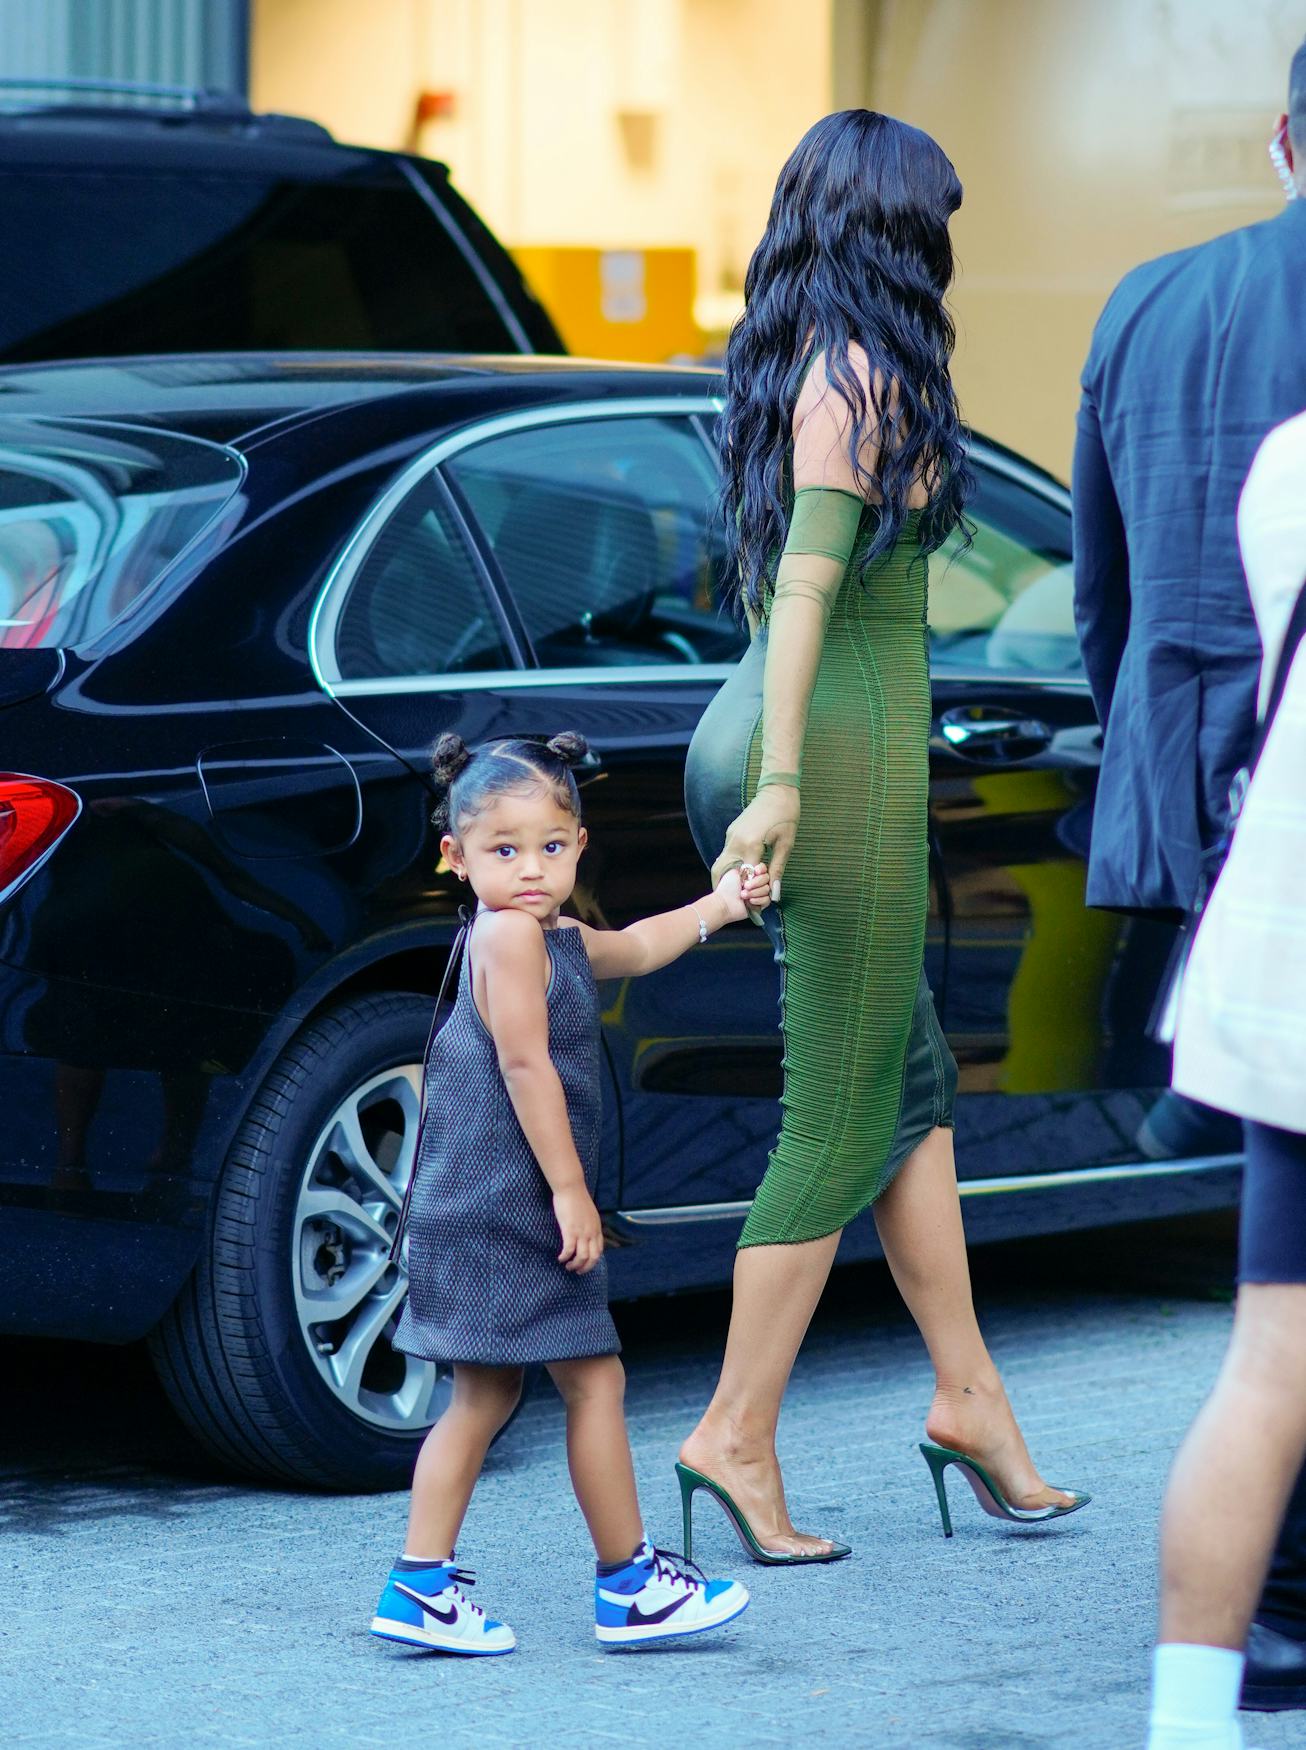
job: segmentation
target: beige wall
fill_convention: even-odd
[[[251,0],[250,98],[254,108],[308,116],[327,125],[341,140],[390,148],[402,146],[410,126],[417,83],[413,70],[419,42],[419,8],[405,0]]]
[[[1289,59],[1306,30],[1306,8],[1297,0],[882,0],[869,83],[874,103],[933,132],[952,157],[967,190],[953,227],[960,271],[954,304],[960,333],[955,379],[974,425],[1065,474],[1069,467],[1078,374],[1097,313],[1117,280],[1136,262],[1273,214],[1283,202],[1265,150],[1274,118],[1283,107]]]
[[[1280,199],[1264,146],[1282,101],[1289,57],[1306,28],[1304,0],[253,0],[253,102],[318,117],[342,139],[387,146],[411,144],[450,163],[456,180],[509,245],[690,246],[698,257],[699,314],[709,329],[727,324],[782,161],[810,122],[836,105],[867,102],[928,128],[952,155],[968,192],[954,229],[959,261],[957,383],[972,423],[1065,474],[1069,464],[1078,373],[1096,314],[1114,282],[1135,262],[1275,212]],[[455,114],[413,132],[414,103],[420,90],[451,93]]]

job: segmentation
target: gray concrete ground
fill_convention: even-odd
[[[402,1535],[402,1496],[326,1499],[253,1489],[209,1478],[192,1461],[138,1354],[9,1342],[1,1352],[19,1411],[0,1440],[0,1558],[7,1581],[0,1627],[0,1736],[6,1746],[229,1746],[548,1745],[575,1738],[599,1743],[765,1745],[812,1737],[891,1750],[1122,1750],[1142,1744],[1158,1503],[1170,1455],[1211,1379],[1227,1333],[1228,1231],[1181,1255],[1144,1235],[1122,1244],[1089,1238],[978,1254],[979,1287],[991,1340],[1039,1460],[1054,1480],[1090,1488],[1096,1500],[1082,1515],[1044,1530],[1008,1530],[981,1516],[963,1485],[954,1486],[955,1539],[941,1538],[927,1472],[914,1446],[929,1384],[924,1357],[878,1266],[843,1273],[800,1361],[781,1436],[798,1521],[851,1540],[855,1557],[836,1566],[788,1572],[746,1565],[723,1518],[701,1506],[700,1560],[751,1585],[754,1606],[733,1628],[678,1648],[605,1655],[592,1642],[589,1559],[582,1524],[567,1487],[558,1403],[541,1387],[491,1457],[459,1553],[481,1576],[476,1598],[517,1627],[519,1652],[476,1664],[404,1652],[365,1633],[379,1580]],[[632,1433],[650,1533],[671,1548],[681,1543],[670,1461],[711,1385],[728,1304],[719,1295],[625,1310]],[[1243,1716],[1249,1747],[1306,1746],[1306,1715]]]

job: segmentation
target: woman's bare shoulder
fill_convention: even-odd
[[[847,402],[845,392],[828,370],[828,354],[823,350],[815,355],[796,402],[794,413],[795,430],[809,415],[828,402],[837,403],[847,418]],[[873,373],[869,357],[861,343],[851,340],[848,345],[848,361],[851,372],[869,401],[873,389],[878,391],[883,375],[878,371]]]
[[[849,433],[856,415],[844,388],[827,373],[827,354],[817,353],[795,407],[793,423],[793,472],[796,487],[826,487],[864,496],[864,478],[859,478],[848,454]],[[876,401],[870,363],[864,348],[853,341],[849,345],[849,365],[861,386],[868,410]],[[874,471],[877,443],[873,425],[864,436],[859,457],[866,475]]]

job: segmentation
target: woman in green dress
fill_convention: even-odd
[[[758,1560],[823,1561],[849,1553],[847,1546],[797,1532],[789,1516],[774,1443],[781,1398],[846,1223],[871,1204],[892,1274],[925,1339],[937,1377],[924,1448],[948,1527],[942,1472],[953,1463],[988,1510],[1011,1518],[1053,1518],[1088,1498],[1046,1486],[1031,1460],[975,1320],[951,1146],[956,1070],[922,972],[928,892],[928,748],[930,716],[926,599],[928,557],[960,523],[970,476],[949,366],[954,334],[943,300],[953,272],[947,224],[962,195],[952,164],[927,134],[877,113],[855,109],[826,117],[808,132],[780,174],[766,231],[747,272],[746,308],[729,341],[722,426],[729,567],[753,635],[749,650],[702,720],[689,753],[685,790],[691,827],[715,880],[729,864],[770,861],[776,903],[763,916],[781,964],[785,1075],[780,1136],[739,1241],[729,1337],[717,1392],[679,1455],[688,1548],[694,1492],[715,1495]]]

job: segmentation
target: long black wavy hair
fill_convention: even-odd
[[[972,482],[966,459],[967,441],[948,370],[956,333],[943,301],[954,270],[947,222],[962,200],[962,187],[950,161],[930,135],[873,110],[855,109],[829,114],[809,129],[779,174],[766,229],[746,271],[744,312],[731,332],[725,360],[725,402],[719,426],[723,464],[721,503],[729,584],[741,604],[764,612],[767,587],[784,540],[793,494],[789,457],[793,412],[803,372],[814,355],[824,352],[826,375],[852,411],[847,447],[860,488],[881,506],[862,572],[899,539],[913,484],[924,475],[933,486],[917,532],[922,552],[933,551],[959,525]],[[870,367],[870,396],[848,357],[853,342],[864,348]],[[873,471],[863,466],[862,451],[869,433],[878,445]]]

